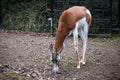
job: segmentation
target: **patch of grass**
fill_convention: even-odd
[[[17,75],[11,70],[7,72],[6,71],[6,75],[12,78],[13,78]]]
[[[64,62],[63,65],[64,68],[67,68],[69,64]]]
[[[0,73],[1,79],[6,80],[25,80],[25,78],[15,73],[14,71],[10,70],[9,71],[5,72],[7,73],[1,74]]]
[[[33,58],[37,59],[36,60],[36,61],[41,62],[48,62],[50,61],[43,56],[41,55],[39,56],[34,56]]]
[[[104,38],[101,37],[98,37],[94,38],[95,40],[100,41]]]
[[[18,75],[18,80],[25,80],[23,77],[19,76]]]
[[[113,36],[107,38],[107,39],[112,40],[116,39],[120,39],[120,36],[115,34],[111,35]]]
[[[98,36],[92,37],[91,38],[97,41],[106,40],[111,40],[120,39],[120,36],[115,34],[112,35],[107,37]]]

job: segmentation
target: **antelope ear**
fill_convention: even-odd
[[[52,43],[51,43],[49,48],[51,53],[53,53],[53,47]]]

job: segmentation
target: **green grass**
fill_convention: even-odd
[[[115,34],[110,35],[112,36],[104,37],[101,36],[89,37],[98,41],[105,40],[111,40],[120,39],[120,36]]]
[[[12,70],[10,70],[4,73],[0,73],[0,80],[2,79],[3,80],[25,80],[25,78],[24,77],[17,74]]]
[[[116,39],[120,39],[120,36],[115,34],[111,35],[113,36],[107,38],[107,39],[112,40]]]

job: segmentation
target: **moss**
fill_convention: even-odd
[[[6,76],[10,76],[8,77],[14,78],[16,76],[15,71],[14,73],[11,69],[10,71],[6,72]]]
[[[20,76],[16,79],[21,80],[26,80],[22,77]]]
[[[0,73],[0,79],[5,80],[25,80],[25,78],[24,77],[17,74],[13,71],[11,70],[8,71],[4,73]]]
[[[120,36],[114,34],[110,37],[108,37],[109,40],[120,39]]]
[[[63,67],[65,68],[68,67],[68,63],[63,63]]]
[[[108,40],[111,40],[120,39],[120,36],[115,34],[112,35],[107,37],[98,36],[94,37],[90,37],[93,39],[97,41],[99,41],[106,40],[104,41]]]

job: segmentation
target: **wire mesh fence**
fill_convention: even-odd
[[[117,17],[117,13],[119,16],[119,14],[117,10],[118,6],[119,8],[119,3],[117,8],[116,8],[115,4],[119,2],[119,0],[118,1],[114,0],[42,0],[44,1],[38,0],[10,0],[3,0],[1,1],[0,16],[0,29],[13,30],[31,31],[38,32],[45,32],[53,34],[55,34],[57,27],[59,17],[62,11],[69,8],[69,7],[77,5],[79,6],[83,6],[87,7],[90,11],[92,15],[92,23],[90,28],[89,35],[94,35],[109,36],[113,33],[111,32],[114,26],[114,30],[119,30],[120,33],[120,31],[116,25],[119,24],[119,18]],[[111,9],[114,8],[114,11]],[[113,5],[113,7],[112,7],[112,3]],[[115,2],[112,2],[113,1]],[[113,14],[115,15],[112,15]],[[118,20],[118,23],[117,21]]]
[[[51,11],[51,12],[53,20],[53,25],[54,23],[53,27],[55,30],[56,32],[58,20],[60,15],[62,11],[70,7],[75,5],[84,6],[88,8],[91,12],[92,16],[92,23],[90,28],[89,35],[97,35],[106,36],[110,36],[111,34],[111,26],[112,14],[111,10],[112,12],[111,7],[112,6],[111,3],[112,3],[111,0],[53,0],[55,1],[51,3],[53,9],[50,9],[54,11]],[[54,32],[53,33],[54,35]]]

